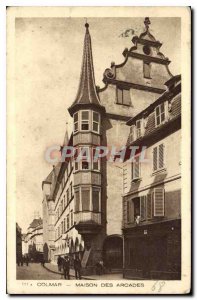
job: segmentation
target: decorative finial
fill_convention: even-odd
[[[147,31],[148,31],[149,27],[149,26],[151,23],[149,17],[145,17],[144,23]]]
[[[87,22],[87,18],[85,18],[86,20],[85,26],[87,30],[89,28],[89,24]]]

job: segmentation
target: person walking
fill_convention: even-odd
[[[62,266],[62,259],[60,255],[59,255],[57,260],[58,270],[60,272],[61,272]]]
[[[65,256],[64,259],[63,264],[64,278],[69,280],[70,278],[70,261],[68,256]]]
[[[75,277],[77,279],[81,279],[81,262],[78,256],[76,256],[75,260],[74,258],[74,263]]]

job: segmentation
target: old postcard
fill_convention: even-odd
[[[191,229],[190,124],[191,120],[190,53],[191,44],[190,11],[189,7],[7,7],[7,143],[8,149],[7,160],[7,293],[12,294],[182,294],[191,292]]]

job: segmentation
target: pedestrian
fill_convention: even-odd
[[[68,257],[69,256],[65,256],[63,262],[63,268],[64,274],[64,278],[69,280],[70,278],[70,273],[69,275],[70,271],[70,261]]]
[[[61,272],[62,266],[62,259],[60,255],[59,255],[57,260],[58,270],[60,272]]]
[[[76,258],[74,259],[74,263],[75,275],[76,280],[77,279],[81,279],[81,262],[78,256],[76,256]]]

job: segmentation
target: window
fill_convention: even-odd
[[[150,63],[146,62],[144,62],[143,65],[144,78],[151,79],[151,68]]]
[[[81,189],[82,205],[82,210],[85,211],[89,211],[90,209],[90,188],[83,188]]]
[[[80,149],[76,148],[75,150],[74,159],[74,167],[75,171],[78,171],[79,167],[79,163],[80,162],[76,161],[78,157],[79,151],[78,150]]]
[[[131,125],[130,130],[130,140],[131,142],[135,140],[135,125]]]
[[[77,111],[74,115],[74,133],[78,131],[78,130],[79,116]]]
[[[75,210],[76,212],[80,211],[80,191],[81,190],[77,189],[75,191]]]
[[[92,151],[92,166],[93,170],[99,170],[99,158],[96,158],[94,162],[94,160],[96,149],[97,148],[93,148]]]
[[[147,218],[148,219],[152,219],[152,195],[150,192],[148,195],[147,193],[146,204]]]
[[[67,231],[70,227],[70,223],[68,222],[70,222],[69,219],[69,214],[67,214]]]
[[[135,162],[134,160],[131,164],[132,170],[132,175],[131,173],[132,177],[132,180],[136,180],[140,178],[140,167],[139,156],[135,157]]]
[[[162,104],[158,105],[155,110],[156,126],[158,126],[164,122],[165,120],[165,106],[163,102]]]
[[[130,90],[124,89],[120,87],[117,87],[117,103],[120,104],[130,106],[131,104],[130,94]]]
[[[140,216],[140,198],[138,197],[136,198],[134,198],[133,201],[134,215],[134,219],[135,221],[137,217]]]
[[[89,130],[89,111],[81,111],[81,130],[85,131],[88,130]]]
[[[69,190],[68,188],[66,192],[67,198],[67,204],[68,204],[70,199],[69,198]]]
[[[142,124],[142,120],[137,120],[136,123],[136,134],[137,138],[140,138],[142,135],[142,127],[141,129]]]
[[[90,159],[90,151],[88,150],[91,150],[87,147],[83,147],[82,149],[81,147],[81,157],[82,161],[81,162],[82,170],[89,170],[90,168],[89,157]]]
[[[156,188],[155,187],[153,196],[154,204],[154,216],[157,217],[163,217],[164,215],[164,189],[162,188]]]
[[[64,233],[66,230],[66,219],[64,217]]]
[[[92,200],[93,212],[99,212],[100,208],[99,210],[100,202],[100,189],[95,187],[93,187],[92,190]]]
[[[141,220],[147,219],[146,218],[146,196],[141,196],[140,199],[140,214]]]
[[[164,146],[165,145],[161,144],[158,146],[153,148],[153,172],[155,172],[156,171],[164,168]]]
[[[70,184],[70,197],[71,199],[73,194],[72,187],[72,181]]]
[[[92,130],[95,132],[99,133],[99,122],[100,124],[99,120],[100,122],[100,117],[99,113],[93,111],[93,116],[92,120],[93,118]]]
[[[63,211],[65,209],[66,205],[65,198],[65,194],[63,197]]]
[[[70,216],[71,223],[71,227],[72,227],[74,223],[73,218],[73,210],[71,210],[70,214],[71,218]]]

